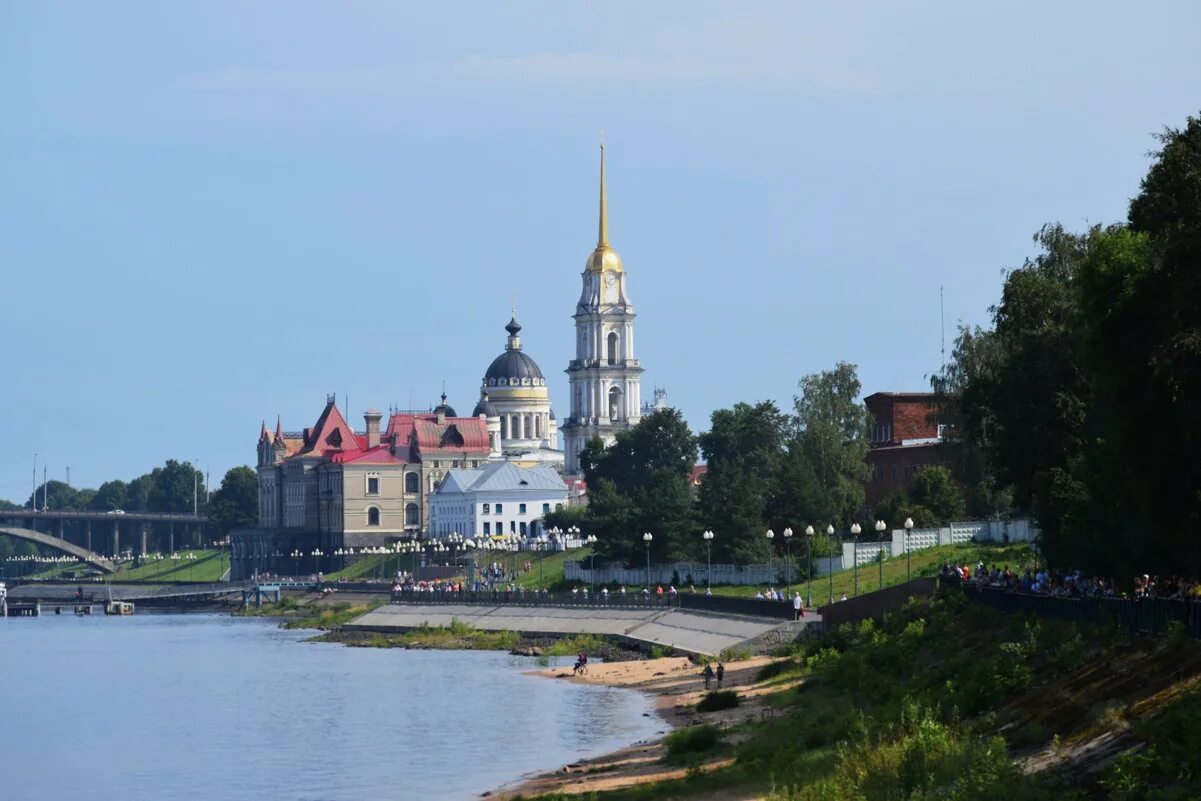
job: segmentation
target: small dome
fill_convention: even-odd
[[[455,410],[447,402],[447,396],[444,392],[441,396],[441,403],[433,409],[435,414],[442,414],[448,417],[456,417],[458,416]]]
[[[499,417],[499,412],[490,401],[486,392],[481,394],[481,397],[474,410],[472,415],[477,417],[481,414],[488,418]]]
[[[523,381],[528,379],[532,385],[539,386],[543,384],[543,374],[534,360],[520,350],[507,350],[494,360],[488,368],[485,377],[485,381],[490,382],[488,386],[507,386],[511,380]],[[493,383],[502,379],[505,383]]]
[[[517,336],[522,329],[522,327],[516,320],[514,315],[504,329],[512,336]]]
[[[593,272],[612,272],[621,273],[623,269],[622,259],[609,245],[605,244],[597,247],[590,255],[586,263],[586,270]]]
[[[549,410],[549,419],[552,420],[556,420],[555,414],[552,406]]]

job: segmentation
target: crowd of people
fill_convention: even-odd
[[[1137,599],[1151,599],[1196,600],[1201,596],[1201,583],[1178,576],[1152,576],[1145,574],[1133,578],[1130,592],[1121,592],[1115,579],[1090,576],[1081,570],[1053,570],[1029,568],[1013,570],[1007,565],[987,565],[982,561],[973,566],[947,563],[940,570],[940,577],[978,586],[1055,597],[1104,598],[1131,597]]]

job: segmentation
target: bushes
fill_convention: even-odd
[[[693,762],[715,749],[720,742],[720,731],[714,725],[704,724],[703,725],[691,726],[675,730],[663,738],[666,749],[665,761],[672,763]]]
[[[709,712],[732,708],[739,706],[740,700],[736,692],[732,690],[718,690],[706,693],[696,707],[698,712]]]

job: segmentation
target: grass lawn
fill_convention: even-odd
[[[155,560],[144,559],[140,566],[121,569],[109,577],[112,581],[134,580],[143,581],[149,580],[171,582],[176,581],[203,581],[208,582],[221,580],[229,570],[230,563],[228,553],[222,550],[198,549],[178,552],[179,559],[164,558]],[[196,559],[187,559],[190,554]]]
[[[959,545],[937,547],[913,551],[911,555],[912,578],[935,575],[944,563],[951,562],[972,564],[981,560],[988,564],[1008,565],[1014,569],[1034,564],[1036,556],[1030,546],[1025,544],[998,545],[992,544],[964,543]],[[861,565],[858,569],[858,593],[862,594],[905,582],[907,578],[907,559],[902,556]],[[855,570],[840,570],[833,573],[833,589],[831,593],[831,577],[827,575],[815,577],[812,583],[812,597],[815,605],[826,603],[831,595],[837,600],[845,593],[848,598],[855,595]],[[753,597],[763,585],[722,585],[712,587],[713,594],[735,597]],[[803,597],[807,597],[807,583],[803,582],[799,585],[782,586],[778,589],[799,589]],[[881,567],[884,581],[881,585]]]

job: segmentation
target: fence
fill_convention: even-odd
[[[1201,638],[1201,601],[1190,601],[1163,599],[1097,598],[1077,598],[1037,595],[947,581],[943,586],[960,586],[970,600],[1007,613],[1027,613],[1046,618],[1057,619],[1086,624],[1111,625],[1133,634],[1142,632],[1163,631],[1174,621],[1183,625],[1190,637]]]
[[[616,593],[603,594],[561,593],[516,590],[446,591],[416,591],[407,589],[390,593],[392,602],[404,604],[465,604],[573,608],[590,608],[683,609],[705,612],[787,620],[793,619],[793,610],[788,602],[723,597],[689,593],[670,594]]]
[[[795,583],[797,575],[795,562],[741,565],[725,564],[713,564],[711,574],[705,562],[680,562],[651,564],[650,584],[674,585],[678,587],[713,585],[758,585]],[[580,562],[566,562],[564,568],[565,580],[575,580],[590,584],[614,584],[641,587],[647,583],[647,569],[643,567],[627,568],[619,564],[601,565],[592,570]],[[815,569],[819,560],[815,559]]]
[[[933,577],[921,577],[905,583],[862,595],[850,599],[820,606],[820,611],[824,625],[828,627],[846,623],[855,623],[867,618],[879,618],[885,613],[897,611],[913,596],[929,598],[933,595],[937,585],[937,579]]]
[[[883,552],[884,558],[904,556],[907,548],[910,553],[929,548],[973,542],[1033,542],[1039,533],[1033,522],[1025,519],[1004,520],[955,522],[940,528],[914,528],[907,533],[903,528],[891,530],[891,540],[868,542],[842,542],[841,567],[849,568],[855,564],[862,565],[875,562]],[[815,576],[821,574],[815,568]]]

